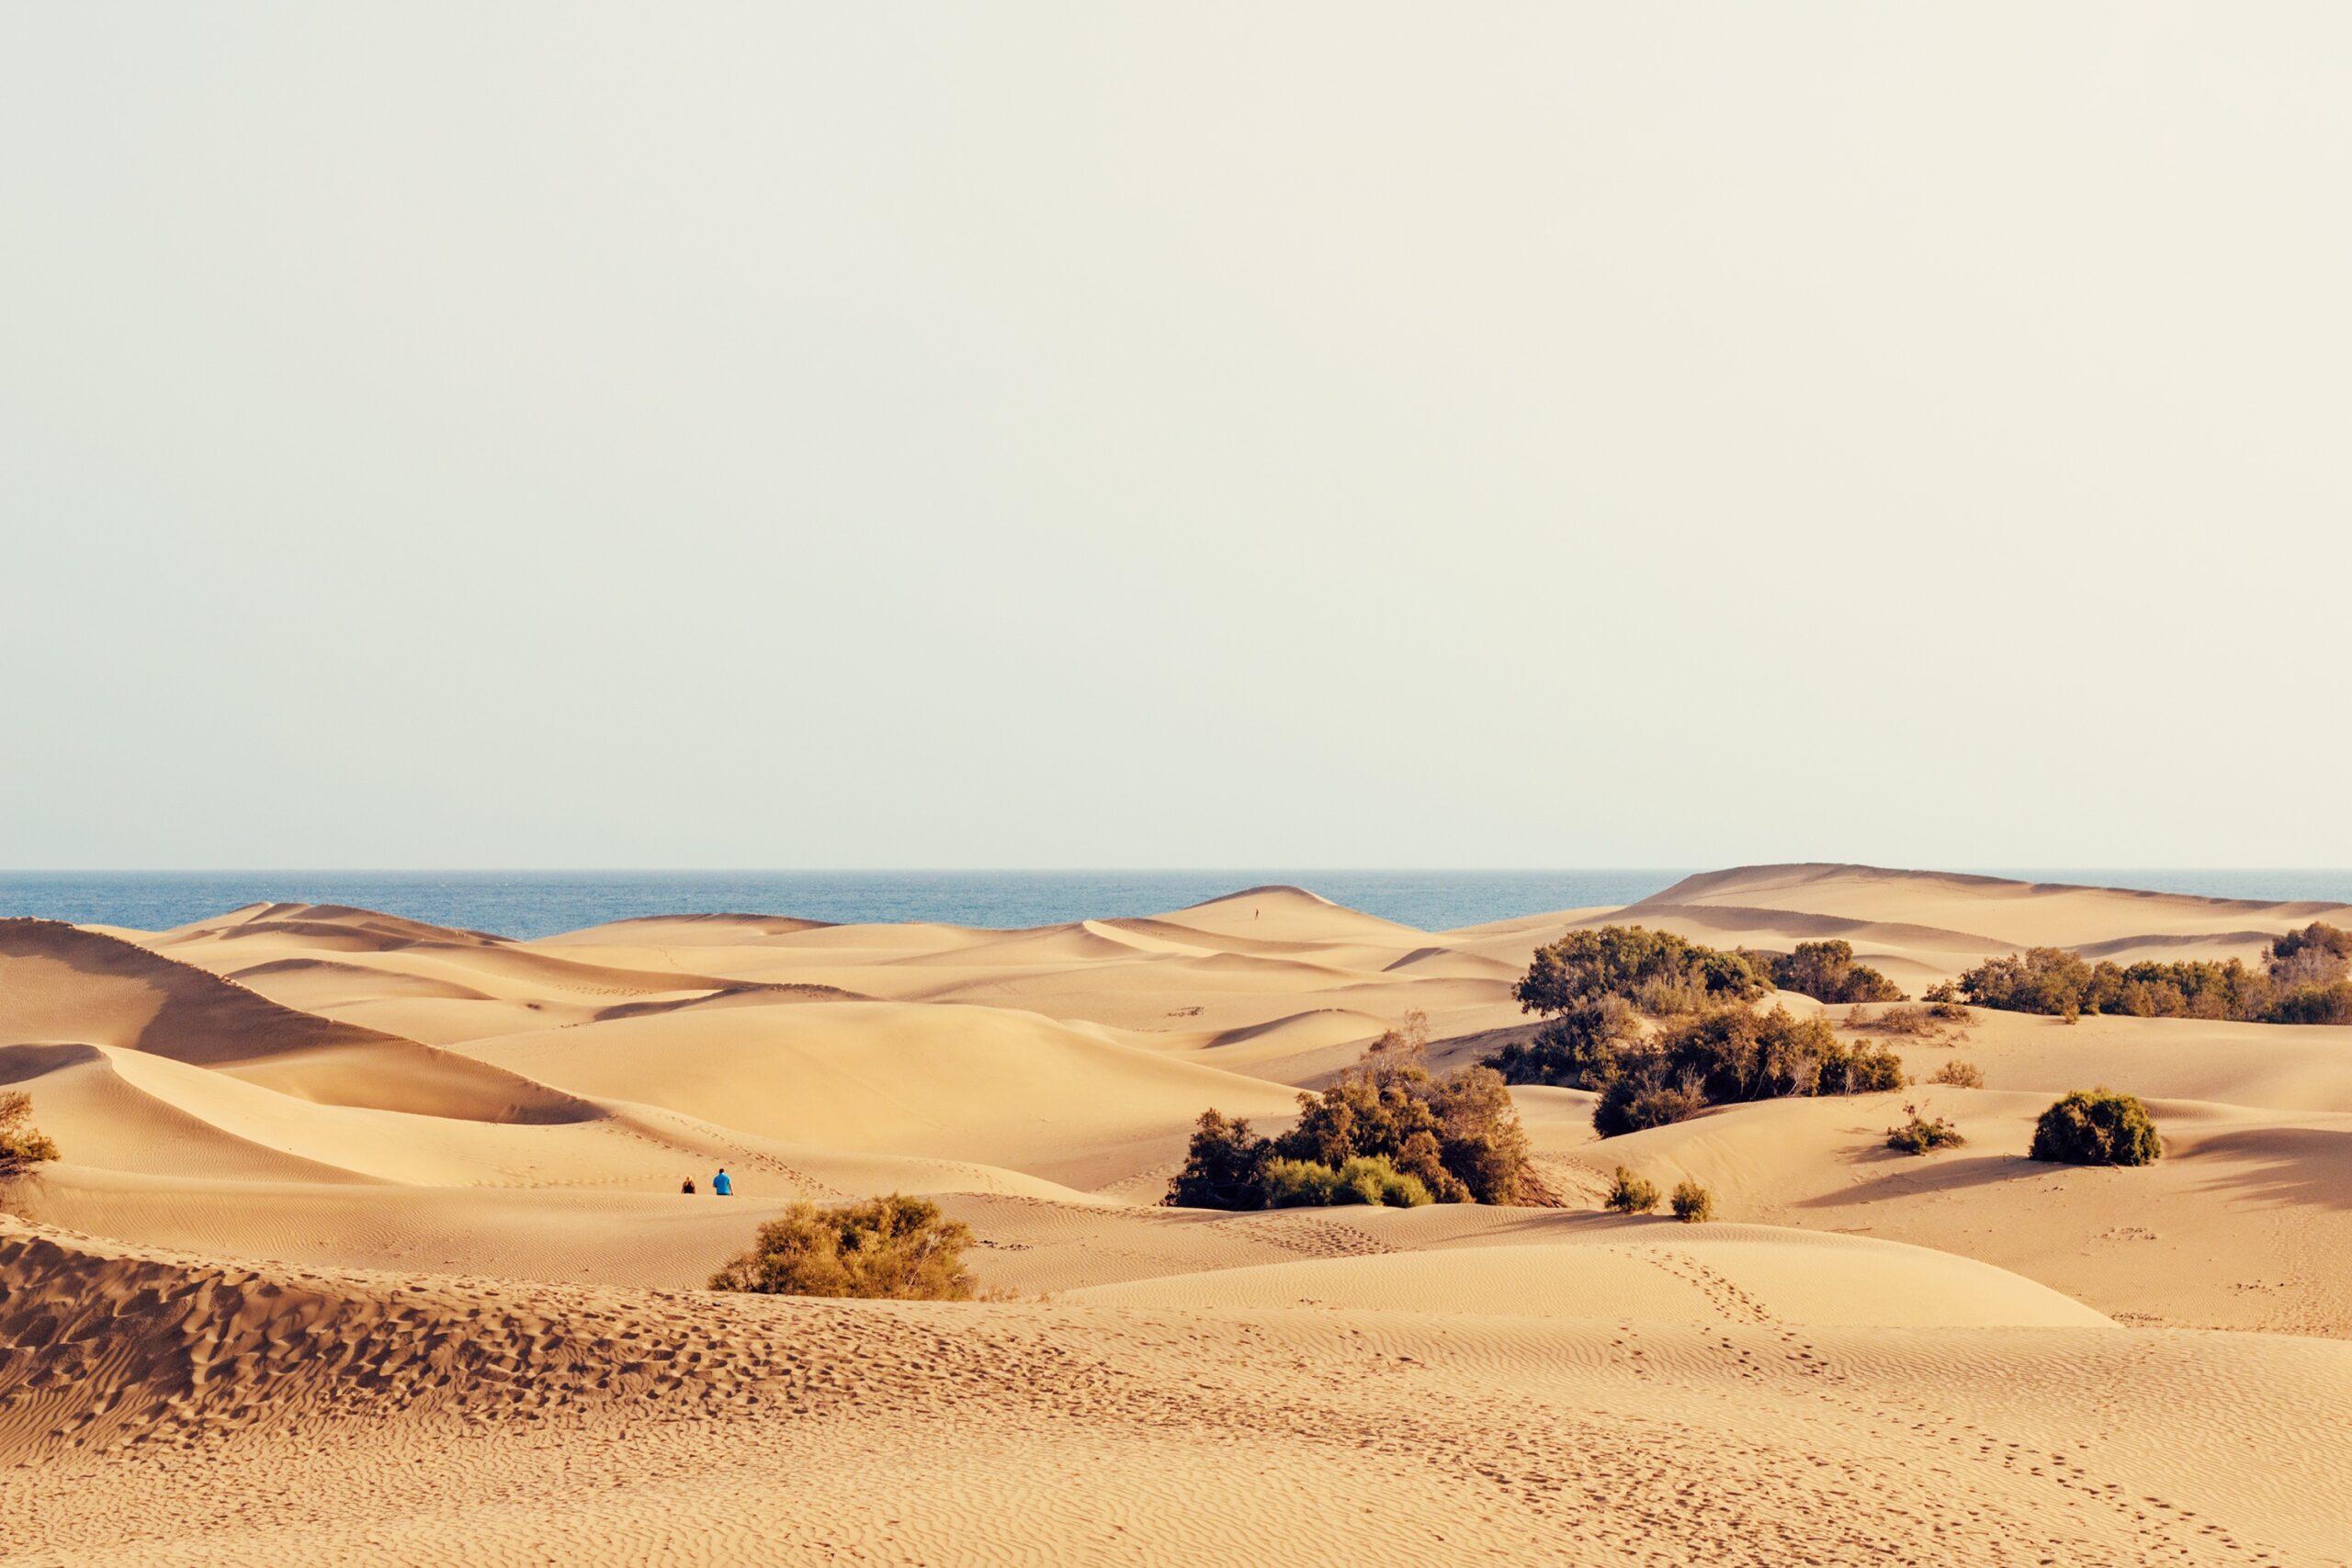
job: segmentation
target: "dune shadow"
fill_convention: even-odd
[[[2175,1157],[2195,1168],[2213,1160],[2243,1162],[2249,1169],[2213,1174],[2204,1190],[2253,1199],[2267,1205],[2352,1210],[2352,1131],[2292,1127],[2246,1128],[2197,1139]]]
[[[1810,1210],[1838,1209],[1902,1197],[1959,1192],[2049,1174],[2054,1168],[2021,1156],[1982,1156],[1956,1158],[1946,1156],[1912,1156],[1887,1150],[1884,1163],[1894,1168],[1847,1189],[1795,1202],[1791,1207]]]
[[[99,1060],[103,1055],[96,1047],[85,1043],[28,1043],[0,1046],[0,1086],[26,1083],[74,1065]]]

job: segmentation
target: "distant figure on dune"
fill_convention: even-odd
[[[732,1189],[731,1179],[722,1167],[713,1179],[712,1187],[713,1192],[719,1197],[731,1196]]]
[[[695,1194],[696,1190],[695,1181],[691,1178],[687,1178],[682,1184],[681,1190],[682,1194],[690,1195]]]

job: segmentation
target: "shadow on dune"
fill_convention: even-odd
[[[2018,1156],[1992,1155],[1961,1158],[1908,1156],[1881,1149],[1853,1163],[1890,1166],[1884,1173],[1837,1191],[1797,1201],[1791,1207],[1814,1210],[1847,1208],[1888,1199],[1962,1191],[2048,1175],[2060,1168]]]
[[[2270,1205],[2352,1210],[2352,1131],[2293,1127],[2250,1128],[2186,1140],[2171,1157],[2199,1167],[2215,1160],[2239,1162],[2249,1168],[2213,1175],[2205,1190],[2247,1198]]]
[[[22,1044],[0,1046],[0,1087],[33,1081],[69,1066],[102,1060],[102,1053],[92,1045],[74,1043]]]

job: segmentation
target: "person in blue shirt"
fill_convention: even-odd
[[[718,1196],[731,1196],[732,1189],[731,1179],[722,1167],[713,1179],[712,1187],[713,1192]]]

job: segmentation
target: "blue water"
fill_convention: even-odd
[[[921,920],[999,928],[1029,927],[1080,919],[1163,912],[1248,886],[1274,883],[1300,885],[1348,906],[1426,930],[1443,930],[1551,909],[1630,903],[1661,890],[1687,874],[1673,870],[1494,871],[1234,870],[1220,871],[926,872],[0,872],[0,914],[162,930],[259,901],[345,904],[446,925],[528,939],[633,916],[694,912],[750,912],[847,922]],[[2352,871],[2031,869],[1990,874],[2235,897],[2352,902]]]
[[[1442,930],[1550,909],[1634,902],[1670,885],[1685,873],[1670,870],[1513,872],[1242,870],[1216,871],[986,872],[387,872],[335,871],[137,873],[0,872],[0,915],[33,915],[69,921],[160,931],[262,900],[351,905],[439,924],[528,939],[629,917],[694,912],[746,912],[845,922],[920,920],[998,928],[1023,928],[1083,919],[1159,913],[1256,885],[1300,885],[1343,904],[1422,929]]]

